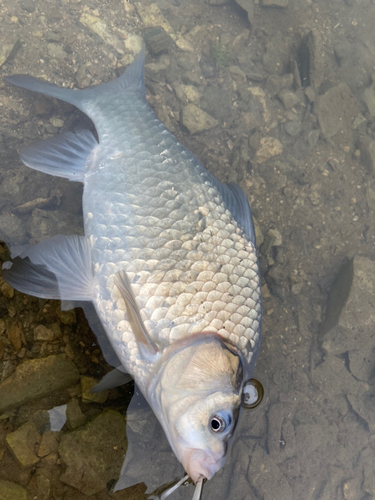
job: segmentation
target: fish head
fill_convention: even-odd
[[[203,478],[210,479],[225,463],[228,442],[233,434],[238,418],[241,401],[243,378],[242,360],[239,353],[216,335],[209,335],[205,333],[171,347],[153,378],[153,382],[149,387],[148,398],[163,427],[173,451],[191,478],[195,482]]]

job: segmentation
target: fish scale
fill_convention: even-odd
[[[82,91],[62,89],[26,76],[16,76],[9,79],[14,84],[74,103],[94,121],[100,143],[87,131],[66,134],[25,149],[21,154],[24,163],[37,170],[83,182],[84,237],[55,237],[23,252],[4,272],[4,278],[17,289],[42,297],[91,301],[114,352],[108,355],[115,366],[130,373],[156,413],[177,456],[195,482],[212,476],[225,462],[226,443],[234,429],[244,383],[251,376],[260,345],[262,310],[259,271],[251,213],[245,194],[235,185],[225,186],[216,180],[191,153],[184,148],[160,121],[145,99],[143,81],[143,57],[142,53],[118,80]],[[224,435],[217,434],[219,427],[225,423]],[[108,340],[102,351],[109,353]]]

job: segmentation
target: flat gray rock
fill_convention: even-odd
[[[93,495],[106,488],[108,481],[118,478],[127,447],[125,418],[118,412],[110,410],[102,413],[84,427],[63,435],[58,450],[63,464],[66,466],[66,470],[59,479],[87,495]]]
[[[51,393],[68,387],[76,382],[79,378],[79,371],[73,363],[63,355],[53,355],[46,358],[35,359],[27,361],[17,367],[15,372],[6,379],[0,385],[0,413],[9,408],[20,406],[26,403],[45,396]]]

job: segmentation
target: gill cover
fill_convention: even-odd
[[[162,425],[174,452],[194,482],[203,477],[209,479],[224,465],[228,440],[232,435],[237,422],[241,397],[243,378],[242,362],[240,356],[217,335],[201,334],[170,347],[165,354],[150,380],[147,391],[147,395],[149,402]]]

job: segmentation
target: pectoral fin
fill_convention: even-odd
[[[100,382],[90,389],[90,393],[97,393],[109,389],[121,386],[126,384],[130,382],[133,378],[128,374],[123,372],[121,367],[113,370],[108,373],[104,376]]]
[[[151,355],[157,354],[158,349],[150,338],[141,317],[140,312],[134,297],[129,280],[125,271],[118,271],[115,276],[115,284],[119,290],[125,302],[129,320],[132,330],[137,342],[145,346]]]

